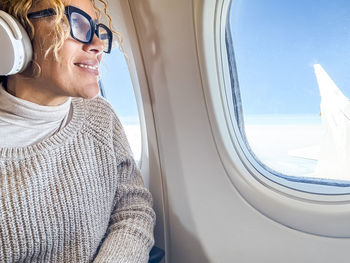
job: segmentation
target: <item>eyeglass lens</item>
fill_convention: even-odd
[[[84,42],[89,42],[91,34],[91,27],[88,19],[80,14],[78,13],[73,12],[71,15],[70,22],[71,29],[73,34],[75,38]]]
[[[88,19],[82,15],[76,12],[72,12],[70,18],[70,24],[72,31],[73,36],[77,39],[81,41],[86,43],[90,41],[91,35],[91,27],[90,23]],[[102,26],[98,26],[98,33],[97,31],[98,36],[104,43],[104,51],[108,53],[110,39],[109,39],[107,30],[103,27]]]
[[[109,40],[109,35],[107,31],[104,27],[100,26],[98,28],[98,35],[99,39],[103,41],[104,43],[104,52],[108,52],[110,39]]]

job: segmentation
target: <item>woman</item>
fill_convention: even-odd
[[[0,9],[18,18],[31,36],[34,54],[32,63],[24,72],[7,77],[1,76],[0,102],[0,262],[147,262],[149,251],[153,244],[153,229],[155,218],[151,205],[151,195],[145,188],[133,158],[121,125],[110,105],[98,95],[98,71],[103,51],[109,53],[111,45],[111,31],[104,25],[97,25],[97,14],[94,1],[88,0],[71,0],[67,2],[60,0],[0,0]]]

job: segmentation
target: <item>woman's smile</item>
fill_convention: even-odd
[[[74,63],[74,65],[78,67],[78,68],[84,72],[90,73],[95,75],[98,76],[99,74],[99,62],[97,61],[86,61],[82,62]]]

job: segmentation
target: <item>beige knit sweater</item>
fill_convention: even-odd
[[[147,262],[149,251],[154,243],[153,232],[155,217],[152,207],[152,197],[144,186],[138,170],[132,157],[122,126],[108,103],[99,97],[91,100],[73,99],[73,118],[63,130],[39,143],[31,146],[20,148],[0,148],[0,262],[118,262],[122,263],[135,262]]]

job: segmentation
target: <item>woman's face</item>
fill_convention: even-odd
[[[40,91],[46,93],[47,97],[51,97],[51,101],[56,98],[56,102],[67,97],[73,97],[92,98],[97,95],[99,91],[98,84],[98,69],[101,61],[104,44],[95,34],[92,42],[89,44],[84,44],[77,41],[70,36],[64,43],[62,48],[59,52],[59,61],[55,60],[53,52],[50,52],[46,59],[44,56],[46,51],[51,45],[50,35],[54,27],[53,23],[54,17],[45,17],[47,18],[32,19],[35,30],[35,34],[33,42],[34,57],[41,69],[41,73],[38,77],[34,78],[35,82],[41,90]],[[96,20],[95,10],[90,0],[70,0],[68,4],[77,7],[89,14],[93,20]],[[41,3],[34,7],[30,12],[41,10],[49,8],[45,3],[47,1],[41,1]]]

